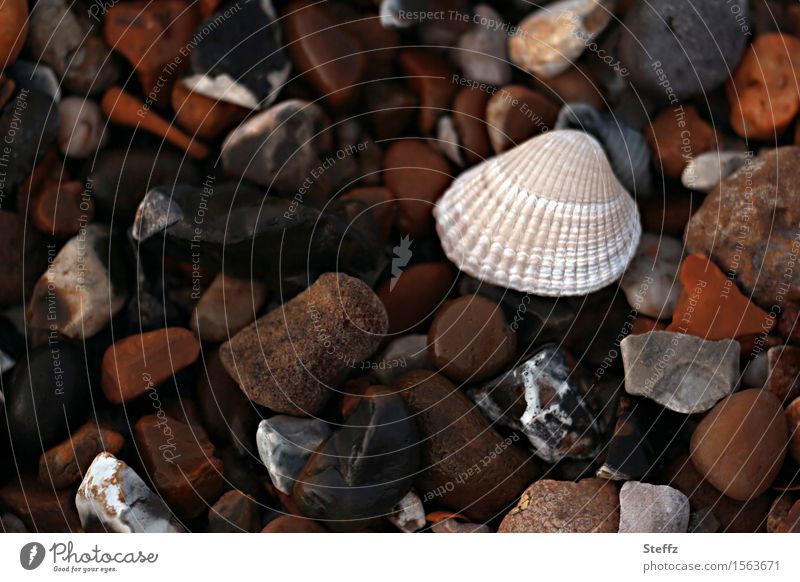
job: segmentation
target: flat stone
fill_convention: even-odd
[[[254,280],[243,280],[220,273],[214,279],[209,287],[203,292],[193,312],[191,327],[197,333],[201,340],[212,342],[220,342],[228,340],[245,326],[253,322],[267,298],[267,290],[264,284]]]
[[[238,490],[226,492],[209,510],[209,520],[208,533],[231,533],[258,532],[261,527],[261,523],[258,504],[254,499]]]
[[[498,533],[616,533],[619,528],[620,515],[619,508],[619,497],[615,484],[599,479],[594,478],[582,480],[576,483],[543,479],[534,483],[523,494],[518,504],[504,518],[498,529]]]
[[[625,271],[620,285],[624,292],[629,304],[636,312],[658,319],[670,319],[679,300],[680,286],[678,279],[682,255],[683,243],[671,237],[655,235],[651,233],[644,233],[641,238],[637,252]]]
[[[668,486],[647,484],[636,481],[630,481],[623,484],[619,494],[620,506],[620,514],[619,533],[686,533],[689,524],[690,510],[689,500],[683,493]]]
[[[98,455],[90,466],[78,491],[75,501],[82,526],[88,531],[131,533],[179,533],[185,530],[172,518],[172,514],[164,503],[129,466],[109,453],[103,452]]]
[[[115,455],[119,453],[125,443],[124,437],[117,432],[90,422],[71,434],[67,440],[43,453],[39,462],[39,480],[42,484],[60,489],[81,481],[84,473],[98,454],[105,451]]]
[[[646,334],[626,337],[620,345],[625,373],[625,389],[629,394],[644,396],[675,412],[690,414],[707,411],[733,391],[739,376],[739,342],[732,340],[711,341],[668,331],[654,331]]]

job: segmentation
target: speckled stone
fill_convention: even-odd
[[[630,481],[623,484],[619,494],[620,506],[620,516],[619,533],[685,533],[688,527],[690,512],[689,500],[683,493],[668,486],[647,484],[635,481]]]

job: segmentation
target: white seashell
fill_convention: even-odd
[[[599,289],[620,278],[635,252],[641,235],[641,226],[637,206],[615,176],[600,144],[591,135],[573,130],[556,130],[535,137],[505,153],[470,169],[459,176],[433,209],[445,255],[464,272],[491,284],[544,296],[583,295]]]

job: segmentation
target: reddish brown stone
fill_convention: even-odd
[[[376,293],[386,309],[389,320],[389,334],[394,335],[410,333],[423,329],[426,322],[430,319],[445,300],[455,284],[456,272],[449,263],[423,263],[407,268],[397,277],[393,286],[391,280],[384,283],[377,288]]]
[[[672,323],[667,327],[667,331],[685,333],[711,340],[746,338],[768,333],[776,321],[768,314],[746,298],[739,290],[734,281],[728,279],[722,271],[703,254],[694,254],[686,257],[682,262],[679,276],[682,287],[679,300],[673,314]]]
[[[208,532],[213,533],[224,533],[257,532],[261,526],[258,504],[253,498],[237,490],[233,490],[226,493],[217,501],[209,511],[209,521]]]
[[[436,202],[449,185],[453,178],[449,164],[442,156],[421,140],[401,140],[392,144],[384,156],[383,163],[385,184],[397,198],[398,216],[397,223],[402,235],[409,235],[412,239],[426,236],[432,232],[433,226],[432,210]]]
[[[613,482],[593,478],[581,480],[577,483],[544,479],[536,482],[525,491],[516,507],[505,516],[498,530],[499,533],[617,533],[619,526],[619,494]]]
[[[775,531],[777,533],[800,533],[800,500],[798,500],[789,510],[781,522],[776,526]]]
[[[558,108],[547,98],[542,94],[520,85],[509,85],[495,92],[488,102],[485,115],[491,144],[496,153],[504,152],[534,136],[538,135],[552,128],[558,114]]]
[[[394,195],[388,188],[380,187],[361,187],[350,190],[341,196],[341,200],[359,200],[365,205],[365,209],[371,214],[385,239],[389,239],[397,212],[397,206]]]
[[[600,112],[605,109],[606,103],[599,84],[584,65],[573,65],[563,73],[552,78],[536,77],[536,82],[551,95],[556,103],[584,102],[589,104]]]
[[[800,349],[788,345],[771,347],[767,352],[769,372],[765,388],[779,399],[782,403],[789,403],[800,395]]]
[[[124,445],[125,441],[123,436],[112,430],[103,427],[99,427],[96,423],[90,422],[71,434],[69,438],[55,447],[43,453],[40,459],[38,477],[42,484],[60,489],[80,482],[84,473],[96,456],[101,452],[105,451],[117,455]]]
[[[787,422],[790,436],[789,453],[796,462],[800,464],[800,397],[789,404],[790,405],[786,408]]]
[[[458,89],[457,85],[451,82],[452,72],[445,64],[429,51],[421,49],[406,49],[399,55],[399,60],[408,83],[415,89],[419,99],[419,129],[424,134],[432,134],[439,117],[449,111],[452,100]]]
[[[162,413],[143,417],[136,423],[135,432],[136,445],[147,473],[156,488],[170,507],[181,517],[196,517],[221,495],[223,488],[223,464],[214,454],[214,446],[189,426]]]
[[[407,128],[418,109],[418,100],[416,94],[404,83],[392,79],[378,82],[370,83],[369,88],[364,94],[366,119],[369,121],[373,136],[379,140],[395,139],[399,135],[407,133]]]
[[[788,301],[784,303],[778,323],[778,329],[781,335],[787,342],[800,344],[800,324],[800,304],[793,301]]]
[[[101,387],[106,397],[110,402],[118,404],[138,398],[148,390],[161,384],[178,372],[193,363],[199,355],[200,345],[194,335],[188,330],[176,327],[170,327],[127,337],[117,342],[108,348],[103,356]]]
[[[180,81],[174,84],[171,95],[171,104],[174,111],[176,121],[191,135],[197,135],[203,139],[213,141],[244,119],[250,111],[239,106],[220,100],[212,99],[190,90]]]
[[[792,500],[786,495],[782,495],[775,499],[771,506],[767,518],[766,527],[767,533],[775,533],[782,525],[783,521],[787,516],[792,507]]]
[[[639,335],[647,333],[651,331],[661,331],[666,330],[666,325],[661,321],[639,315],[634,321],[629,335]]]
[[[17,304],[30,297],[35,284],[46,268],[46,247],[42,238],[21,213],[0,209],[0,305]]]
[[[92,219],[94,215],[94,204],[90,195],[84,191],[83,184],[78,181],[68,181],[64,182],[52,182],[43,187],[34,200],[32,207],[32,223],[42,232],[50,236],[63,237],[72,236],[78,233],[81,227],[87,225]]]
[[[16,515],[23,521],[30,531],[41,533],[81,532],[80,520],[75,505],[75,499],[76,489],[67,489],[55,490],[50,486],[45,486],[38,482],[34,476],[24,475],[21,482],[13,480],[0,489],[0,508]]]
[[[254,321],[267,298],[267,287],[258,281],[235,278],[220,272],[203,293],[193,311],[192,316],[191,327],[203,341],[220,342],[228,340],[243,328]]]
[[[325,529],[315,521],[305,518],[292,515],[282,515],[268,523],[261,531],[263,533],[326,533]]]
[[[0,74],[0,109],[2,109],[14,94],[16,88],[16,84],[14,80],[9,78],[2,74]]]
[[[493,152],[485,119],[486,113],[486,107],[490,97],[490,93],[471,87],[467,87],[460,90],[453,101],[453,122],[457,131],[464,158],[469,164],[478,163],[492,156]]]
[[[680,178],[684,168],[694,156],[717,147],[716,134],[712,126],[701,117],[694,106],[688,105],[679,110],[669,107],[659,113],[645,131],[645,136],[651,150],[655,167],[665,175],[674,178]]]
[[[28,31],[28,3],[24,0],[8,0],[0,4],[0,71],[15,62],[24,45]]]
[[[637,198],[642,214],[642,231],[682,237],[689,219],[700,203],[697,199],[698,195],[686,190],[668,192],[666,196],[653,196],[645,199]]]

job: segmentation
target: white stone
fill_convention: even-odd
[[[688,189],[706,192],[710,192],[724,179],[747,162],[752,156],[749,152],[731,151],[713,151],[699,154],[689,161],[682,173],[681,178],[682,185]]]
[[[286,415],[277,415],[260,422],[256,436],[256,443],[261,461],[266,467],[273,485],[279,490],[287,495],[291,494],[296,478],[311,455],[331,433],[330,427],[323,421],[311,418],[298,418]]]
[[[688,498],[681,492],[668,486],[653,485],[634,481],[630,481],[623,485],[620,492],[620,518],[619,533],[686,533],[689,524],[690,508]]]
[[[58,141],[60,150],[65,156],[80,159],[87,158],[105,143],[107,136],[105,131],[106,123],[99,106],[92,100],[72,96],[64,99],[59,103],[59,132]]]
[[[426,517],[424,507],[421,500],[413,491],[409,491],[398,503],[387,517],[397,528],[406,533],[413,533],[423,528],[426,523]]]

